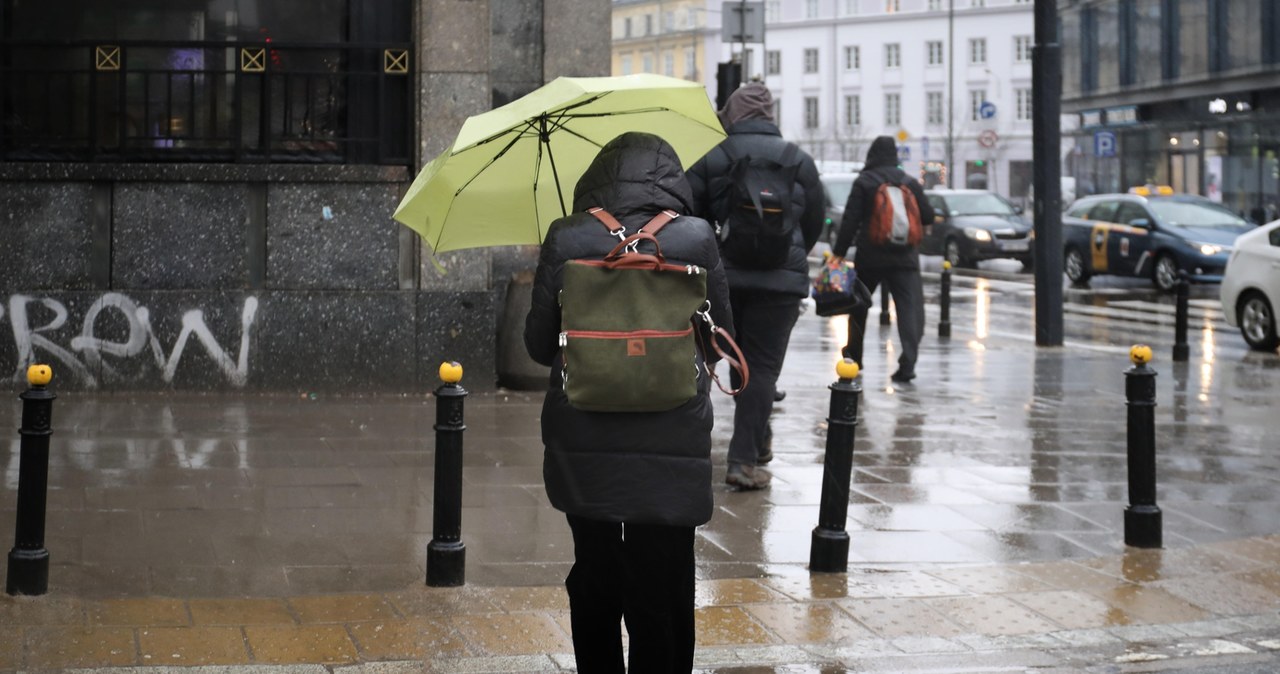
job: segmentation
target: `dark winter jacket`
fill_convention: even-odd
[[[712,513],[710,449],[713,417],[708,378],[700,374],[697,396],[674,410],[650,413],[609,413],[581,411],[570,406],[562,387],[562,358],[557,341],[561,326],[558,297],[563,281],[562,268],[568,259],[602,259],[619,241],[587,209],[598,206],[613,214],[632,233],[665,208],[682,214],[656,234],[663,253],[670,262],[699,265],[709,270],[707,282],[712,316],[717,325],[732,330],[727,284],[710,224],[688,215],[692,197],[677,155],[666,142],[650,134],[627,133],[606,145],[576,185],[572,214],[553,222],[542,245],[524,337],[527,350],[535,361],[553,367],[542,413],[542,434],[545,447],[543,471],[546,491],[553,506],[564,512],[603,521],[695,526],[708,522]]]
[[[834,248],[835,254],[842,255],[855,240],[857,244],[855,266],[862,268],[919,268],[918,249],[895,246],[878,246],[870,243],[867,225],[877,189],[886,182],[896,185],[908,185],[916,199],[920,212],[922,226],[932,225],[935,215],[919,182],[898,168],[897,149],[893,137],[881,136],[874,140],[868,152],[863,170],[855,181],[850,192]]]
[[[763,270],[740,267],[726,257],[724,263],[730,285],[736,289],[771,290],[805,298],[809,292],[809,273],[807,254],[821,236],[824,214],[824,193],[814,160],[801,150],[797,153],[800,166],[792,196],[791,214],[800,218],[786,263],[778,269]],[[736,157],[750,156],[778,161],[789,143],[782,138],[777,126],[763,118],[747,118],[728,127],[728,137],[689,170],[688,177],[693,193],[695,214],[711,222],[723,219],[730,183],[728,175],[731,162],[729,151]]]

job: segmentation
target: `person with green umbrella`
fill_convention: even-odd
[[[707,269],[707,297],[715,324],[732,326],[727,283],[710,224],[691,215],[691,191],[676,151],[664,140],[653,134],[630,132],[607,142],[575,185],[572,212],[549,225],[541,250],[523,339],[532,359],[553,369],[542,412],[545,489],[553,506],[566,513],[574,541],[574,563],[566,580],[577,669],[583,674],[623,674],[625,668],[620,623],[624,619],[630,640],[631,674],[692,672],[695,641],[694,612],[694,531],[713,514],[711,450],[712,408],[707,368],[697,363],[697,395],[674,409],[655,412],[594,412],[573,407],[564,391],[560,296],[567,261],[604,258],[619,241],[589,209],[601,207],[634,233],[664,209],[679,213],[655,235],[668,261]],[[703,355],[714,363],[714,352]]]

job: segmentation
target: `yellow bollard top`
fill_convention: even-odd
[[[857,363],[851,359],[846,358],[836,364],[836,371],[839,378],[844,379],[853,379],[858,376],[860,369]]]
[[[1135,365],[1143,365],[1151,362],[1153,355],[1151,347],[1147,345],[1138,344],[1131,347],[1130,352],[1130,360]]]
[[[455,384],[459,382],[463,375],[463,369],[460,363],[453,361],[448,361],[441,364],[439,368],[439,376],[441,380],[448,384]]]
[[[50,366],[43,364],[34,364],[28,367],[27,374],[28,383],[32,386],[45,386],[50,383],[53,374]]]
[[[952,266],[950,262],[944,260],[942,263],[942,267],[944,271],[949,270],[950,270]]]

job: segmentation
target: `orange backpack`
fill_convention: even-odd
[[[895,185],[887,182],[880,185],[876,191],[869,220],[869,240],[875,245],[887,246],[916,247],[922,240],[923,230],[919,208],[915,196],[907,185]]]

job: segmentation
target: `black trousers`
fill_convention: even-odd
[[[686,674],[692,671],[695,640],[694,607],[695,578],[694,527],[605,522],[567,515],[575,546],[575,562],[565,582],[570,601],[572,636],[579,674],[621,674],[625,673],[620,623],[624,619],[630,641],[630,674]]]
[[[792,330],[799,316],[800,297],[783,293],[757,290],[737,290],[730,288],[730,296],[736,340],[748,365],[748,386],[735,399],[734,428],[728,451],[728,462],[754,466],[767,441],[776,385],[784,360]],[[731,380],[736,388],[740,384],[735,371]]]
[[[913,373],[918,358],[919,346],[924,333],[925,315],[922,280],[920,270],[907,268],[882,269],[858,267],[858,278],[872,293],[883,281],[892,296],[896,312],[901,347],[898,368],[905,373]],[[849,341],[844,351],[845,357],[851,358],[861,366],[865,366],[863,359],[863,349],[869,306],[864,306],[853,310],[849,316]]]

